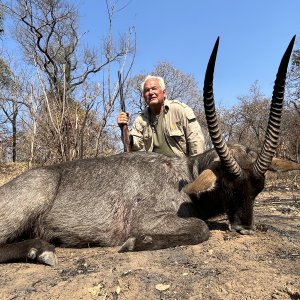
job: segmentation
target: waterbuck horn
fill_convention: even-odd
[[[283,105],[286,76],[288,66],[296,36],[294,36],[291,40],[283,56],[277,72],[276,79],[274,84],[273,93],[269,116],[268,124],[265,137],[264,143],[261,151],[253,167],[254,175],[260,177],[267,171],[270,166],[272,159],[275,154],[279,138],[281,119]]]
[[[203,96],[204,106],[207,124],[211,140],[217,153],[220,158],[221,162],[225,168],[227,172],[236,177],[240,176],[243,171],[230,153],[228,148],[224,140],[220,131],[216,113],[215,109],[213,89],[213,82],[215,63],[218,49],[219,41],[219,36],[216,41],[208,63],[205,75],[204,85],[203,92]]]

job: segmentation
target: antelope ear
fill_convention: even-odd
[[[278,158],[273,157],[272,160],[271,164],[269,168],[269,171],[280,172],[282,172],[294,170],[300,170],[300,164],[292,161]]]
[[[208,169],[206,169],[192,182],[186,185],[183,189],[184,192],[188,194],[199,194],[203,192],[210,191],[214,189],[217,178],[215,174],[212,170]]]

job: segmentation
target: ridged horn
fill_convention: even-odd
[[[271,105],[270,110],[268,123],[264,143],[262,149],[253,167],[253,171],[255,176],[259,177],[263,175],[267,171],[270,166],[272,159],[275,154],[278,143],[280,130],[282,110],[283,106],[285,86],[286,76],[288,66],[289,62],[296,36],[294,36],[291,40],[281,60],[276,77],[274,85]]]
[[[204,85],[203,92],[203,96],[204,106],[207,124],[211,140],[217,153],[220,158],[221,162],[225,168],[227,172],[236,177],[240,176],[242,174],[242,170],[238,164],[230,153],[228,148],[224,140],[220,131],[215,109],[213,89],[213,82],[215,63],[217,55],[219,42],[219,36],[216,41],[208,63],[205,75]]]

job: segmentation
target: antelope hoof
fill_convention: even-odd
[[[39,250],[33,247],[29,250],[29,251],[27,255],[28,258],[32,260],[38,260],[36,261],[42,264],[48,265],[53,267],[58,265],[58,262],[56,254],[52,251],[46,250],[44,251],[40,254],[38,254]]]
[[[252,228],[244,228],[243,226],[237,225],[230,225],[229,228],[230,231],[240,233],[242,235],[251,235],[255,234],[255,230]]]
[[[255,233],[255,231],[250,229],[243,229],[237,232],[241,233],[239,234],[246,235],[254,235]]]
[[[134,251],[136,242],[136,238],[135,237],[131,237],[129,238],[128,238],[118,251],[119,253],[126,252]]]
[[[57,257],[55,253],[50,251],[45,251],[40,255],[38,256],[37,261],[44,264],[48,265],[52,267],[54,267],[58,265],[58,262]]]

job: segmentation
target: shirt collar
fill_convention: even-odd
[[[166,99],[164,101],[164,112],[165,114],[168,113],[170,104],[170,100]],[[149,119],[149,117],[151,114],[150,108],[148,106],[140,113],[143,114],[145,117],[146,115]]]

